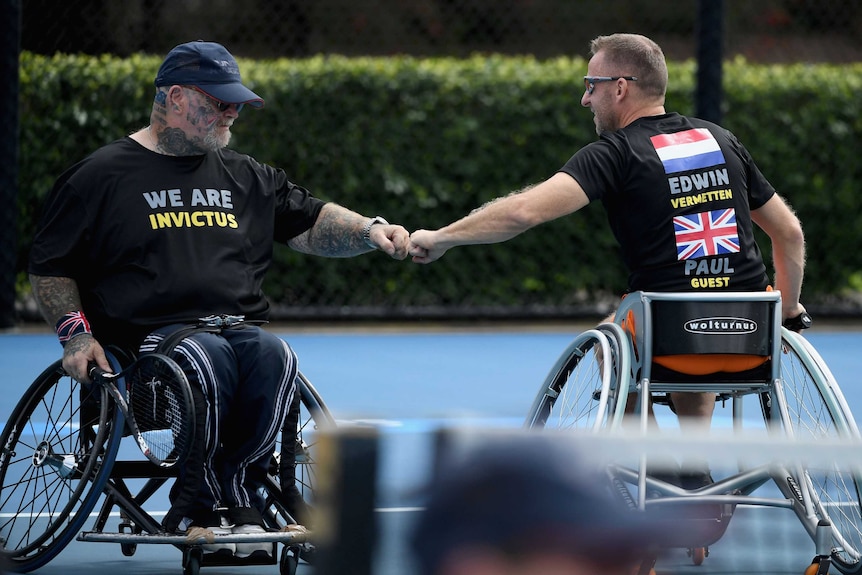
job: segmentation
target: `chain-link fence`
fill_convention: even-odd
[[[161,55],[175,44],[198,38],[221,41],[235,53],[246,57],[298,57],[316,54],[370,55],[463,56],[476,52],[532,54],[538,57],[584,54],[588,41],[598,34],[625,31],[644,33],[660,42],[670,58],[694,58],[698,0],[426,0],[244,0],[240,3],[233,0],[75,0],[59,3],[54,0],[26,0],[23,7],[23,48],[40,53],[69,52],[127,54],[141,51]],[[814,61],[848,62],[862,60],[862,4],[856,0],[725,0],[725,52],[728,58],[738,54],[758,62]]]
[[[4,110],[3,115],[3,131],[0,137],[0,150],[3,160],[0,164],[0,202],[4,207],[0,213],[0,328],[11,326],[15,324],[17,231],[17,210],[12,208],[16,205],[18,170],[18,136],[19,118],[17,101],[19,80],[17,56],[19,48],[20,1],[13,0],[5,6],[3,21],[0,25],[0,80],[4,86],[0,100],[0,109]]]
[[[660,42],[670,60],[703,58],[703,38],[720,38],[718,56],[729,60],[739,56],[758,63],[819,62],[845,63],[862,61],[862,4],[856,0],[698,0],[407,0],[277,0],[171,0],[70,0],[61,4],[51,0],[6,0],[21,11],[20,42],[22,50],[43,54],[70,53],[129,55],[142,52],[161,56],[178,43],[200,38],[222,42],[237,56],[252,58],[300,58],[320,54],[355,56],[411,55],[465,57],[476,53],[529,54],[541,59],[563,56],[586,56],[589,40],[600,34],[624,31],[646,34]],[[343,295],[313,304],[342,314],[351,299],[349,287]],[[10,274],[5,263],[6,284],[23,283],[25,266],[19,257]],[[702,19],[705,12],[718,6],[721,17],[720,30],[711,29],[715,21]],[[15,254],[14,237],[3,239],[3,254]],[[7,203],[15,205],[13,184],[5,185]],[[4,230],[15,229],[14,219],[3,223]],[[25,315],[31,320],[34,310],[30,301]],[[721,90],[707,91],[720,100]],[[526,308],[511,315],[527,316]],[[7,95],[11,93],[10,83],[4,82]],[[3,157],[15,158],[16,149]],[[709,110],[697,110],[706,118]]]

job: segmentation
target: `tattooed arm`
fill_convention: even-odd
[[[30,279],[34,295],[42,315],[53,329],[61,318],[68,313],[83,311],[79,291],[74,279],[63,277],[40,276],[31,274]],[[68,374],[80,381],[90,381],[87,374],[89,362],[94,362],[107,371],[111,371],[111,367],[100,344],[88,333],[83,333],[68,340],[63,349],[63,367]]]
[[[363,237],[364,232],[371,219],[333,203],[328,203],[322,209],[313,227],[288,242],[290,247],[300,252],[327,257],[353,257],[372,250]],[[376,224],[370,227],[368,238],[379,249],[395,259],[401,260],[406,257],[409,243],[409,234],[403,226],[388,224]]]

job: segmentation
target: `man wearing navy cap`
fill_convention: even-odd
[[[426,505],[412,529],[410,545],[419,575],[633,575],[642,567],[650,569],[659,549],[670,544],[679,536],[677,524],[684,516],[680,514],[635,512],[629,509],[612,493],[608,475],[572,449],[572,443],[545,436],[507,434],[482,436],[477,434],[472,448],[465,448],[459,457],[438,453],[438,462]]]
[[[101,148],[62,174],[51,192],[33,244],[29,269],[33,291],[47,322],[56,327],[63,350],[63,368],[79,381],[88,381],[88,363],[110,370],[102,345],[112,344],[133,352],[166,351],[182,366],[194,388],[202,390],[196,403],[207,419],[198,422],[200,449],[193,452],[172,492],[172,508],[164,522],[166,530],[200,527],[219,533],[263,532],[259,488],[264,481],[275,442],[290,409],[298,409],[296,356],[285,342],[257,326],[267,320],[270,306],[261,289],[276,240],[304,253],[328,257],[349,257],[377,249],[398,260],[407,256],[408,231],[379,217],[366,217],[331,202],[324,202],[290,181],[282,170],[260,163],[246,155],[227,149],[233,125],[245,105],[261,109],[265,101],[242,83],[236,59],[218,43],[198,41],[176,46],[166,57],[155,79],[156,93],[148,126]],[[270,552],[271,544],[219,544],[209,550],[243,557]],[[217,329],[196,330],[209,316],[220,319]]]
[[[229,52],[222,46],[215,43],[198,41],[177,46],[168,55],[159,70],[155,82],[156,87],[184,84],[192,85],[202,90],[210,96],[222,103],[247,104],[257,108],[263,107],[264,103],[263,99],[242,84],[238,64]]]

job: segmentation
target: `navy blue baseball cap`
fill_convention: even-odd
[[[559,551],[574,557],[605,557],[606,563],[627,566],[642,559],[652,551],[678,539],[681,516],[676,513],[656,513],[634,512],[613,495],[607,473],[588,468],[578,457],[546,438],[506,436],[503,441],[490,441],[469,452],[460,462],[444,461],[431,485],[426,508],[419,518],[409,539],[421,575],[434,575],[447,556],[456,549],[475,546],[536,552]]]
[[[222,45],[213,42],[195,41],[178,45],[169,52],[160,67],[154,82],[156,87],[179,85],[194,86],[218,101],[228,104],[246,104],[256,108],[262,108],[265,101],[242,83],[237,61]]]

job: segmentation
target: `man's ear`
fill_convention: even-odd
[[[168,90],[166,107],[173,112],[181,112],[183,108],[187,105],[187,95],[181,86],[175,85]]]
[[[630,87],[626,81],[622,80],[618,80],[616,86],[616,95],[617,99],[621,99],[627,96],[629,91],[630,91]]]

